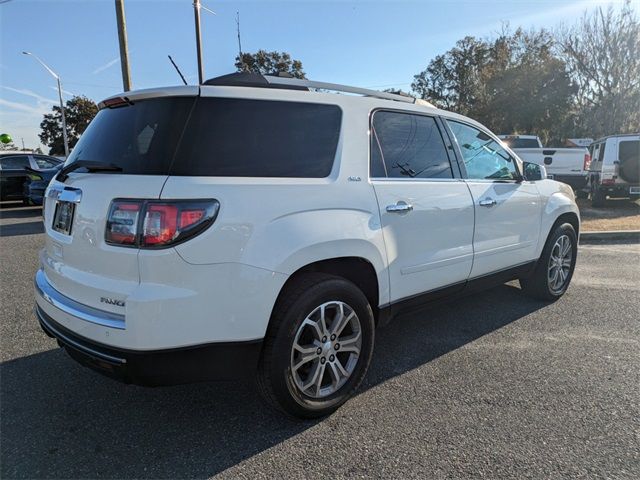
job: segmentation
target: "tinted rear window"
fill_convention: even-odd
[[[519,138],[505,137],[502,141],[512,149],[517,148],[517,149],[522,148],[540,148],[538,140],[534,138],[531,139],[527,138]]]
[[[167,174],[190,111],[196,98],[169,97],[136,102],[132,105],[115,108],[105,108],[99,111],[74,148],[66,164],[79,160],[87,160],[118,165],[126,174]]]
[[[258,177],[307,177],[316,178],[327,177],[332,169],[340,132],[341,110],[336,105],[272,101],[216,98],[199,98],[184,135],[171,170],[171,175]]]

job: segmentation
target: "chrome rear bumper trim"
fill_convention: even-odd
[[[49,282],[43,270],[38,270],[35,277],[34,281],[36,292],[45,300],[50,304],[62,311],[72,316],[85,321],[112,328],[125,330],[125,316],[87,306],[75,301],[65,296],[53,288]]]

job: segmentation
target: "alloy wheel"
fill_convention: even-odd
[[[357,366],[362,345],[362,336],[360,320],[352,307],[342,301],[329,301],[315,308],[304,320],[299,327],[294,339],[291,352],[291,371],[295,385],[301,393],[313,398],[322,398],[330,396],[340,389],[348,380]]]
[[[547,277],[550,290],[554,293],[560,293],[565,287],[569,277],[569,273],[572,265],[573,255],[571,239],[566,235],[562,235],[557,239],[552,248],[549,260]]]

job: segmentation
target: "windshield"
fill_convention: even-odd
[[[125,174],[167,174],[195,97],[165,97],[135,102],[134,104],[115,108],[105,108],[99,111],[73,150],[65,166],[80,160],[117,165]]]

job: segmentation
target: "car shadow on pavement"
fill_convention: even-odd
[[[24,207],[20,206],[23,208],[11,209],[0,209],[0,219],[13,219],[30,218],[34,218],[41,217],[42,213],[42,206]]]
[[[6,237],[24,235],[30,235],[44,233],[44,226],[42,220],[37,221],[0,225],[0,237]]]
[[[289,419],[267,408],[260,399],[253,382],[208,383],[151,389],[124,385],[103,377],[76,364],[62,350],[56,349],[5,362],[0,367],[0,429],[2,436],[0,459],[2,478],[207,478],[285,441],[324,420],[302,422]],[[504,285],[492,290],[396,319],[391,325],[378,330],[374,360],[361,390],[369,390],[388,380],[417,368],[429,368],[429,362],[542,308],[546,304],[525,298],[516,286]],[[328,421],[338,421],[343,412],[339,411]]]

